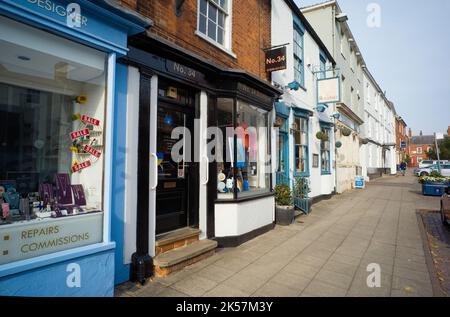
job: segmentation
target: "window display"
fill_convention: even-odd
[[[105,117],[106,54],[8,19],[0,16],[0,28],[5,31],[0,34],[2,53],[0,57],[0,132],[0,201],[1,205],[0,234],[6,250],[0,258],[1,264],[102,241],[103,179],[103,124]],[[49,248],[30,249],[35,237],[28,238],[25,232],[54,228],[42,237],[41,243],[51,241]],[[83,235],[83,239],[65,239],[63,232],[74,236]],[[86,214],[96,216],[83,218]],[[73,217],[81,217],[73,222]]]
[[[268,112],[257,107],[237,99],[236,110],[236,121],[234,125],[233,120],[233,114],[234,100],[222,98],[218,100],[218,126],[224,137],[224,142],[216,152],[218,168],[218,199],[233,199],[235,195],[239,198],[270,192],[270,178],[271,172],[269,158],[269,119]],[[234,143],[236,139],[236,146]]]
[[[305,176],[308,172],[308,119],[300,116],[295,116],[295,128],[294,132],[295,152],[295,171],[296,175]]]
[[[327,174],[331,172],[331,164],[330,147],[331,141],[330,143],[331,132],[330,128],[328,128],[322,127],[322,131],[326,137],[324,137],[321,141],[321,170],[322,174]]]

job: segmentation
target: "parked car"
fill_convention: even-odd
[[[441,208],[440,210],[442,222],[445,224],[450,225],[450,187],[447,187],[446,192],[442,197],[441,200]]]
[[[425,168],[429,167],[433,165],[437,165],[438,163],[438,161],[436,160],[425,160],[419,163],[419,169]],[[441,165],[449,164],[449,161],[447,160],[443,160],[439,161]]]
[[[434,171],[439,171],[438,165],[437,164],[424,168],[420,168],[416,171],[415,172],[417,176],[429,176]],[[448,164],[441,165],[441,172],[442,176],[446,177],[450,177],[450,164],[446,163]]]

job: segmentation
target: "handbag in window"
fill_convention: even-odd
[[[6,193],[3,194],[3,197],[5,201],[9,204],[11,210],[18,209],[19,209],[20,195],[14,188],[9,188]]]

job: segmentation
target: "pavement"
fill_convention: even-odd
[[[439,210],[439,198],[422,196],[416,177],[409,175],[405,177],[388,176],[372,181],[366,189],[349,191],[314,205],[311,215],[299,217],[295,224],[287,227],[278,226],[273,230],[236,248],[220,250],[213,256],[165,278],[155,278],[144,286],[132,283],[126,283],[116,287],[116,297],[136,296],[141,297],[356,297],[373,297],[440,296],[432,282],[434,271],[429,268],[428,243],[424,241],[420,218],[416,215],[418,210]]]

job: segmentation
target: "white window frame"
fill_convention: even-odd
[[[238,56],[232,51],[232,21],[233,15],[232,17],[233,7],[233,0],[227,0],[228,2],[227,12],[226,12],[211,0],[206,0],[207,3],[215,6],[222,12],[226,13],[224,27],[224,43],[223,45],[211,38],[206,34],[202,33],[200,30],[200,0],[197,0],[197,27],[195,33],[198,36],[209,43],[235,58]]]

